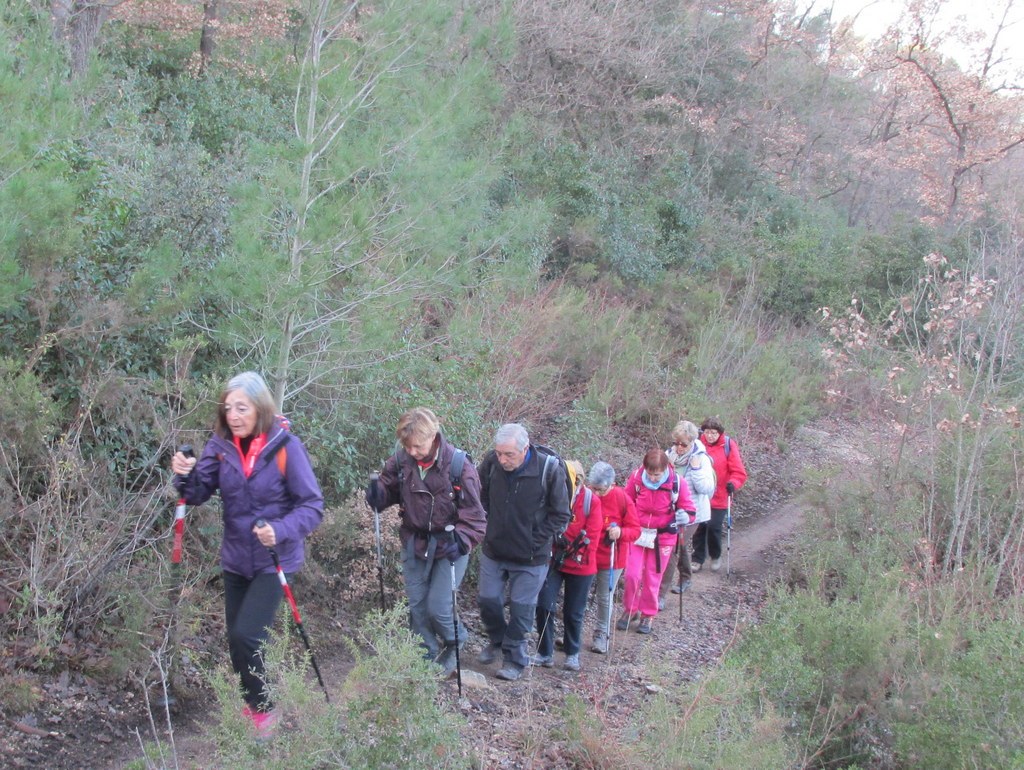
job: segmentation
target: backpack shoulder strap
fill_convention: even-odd
[[[551,477],[553,473],[553,469],[558,462],[558,458],[552,454],[545,454],[545,461],[542,473],[542,485],[546,490],[550,485]]]
[[[672,487],[671,496],[672,504],[674,508],[676,504],[680,493],[680,475],[677,473],[675,473]]]
[[[731,439],[727,434],[724,438],[724,454],[727,459],[730,455],[731,449]]]
[[[591,511],[592,499],[592,492],[590,488],[586,486],[583,486],[584,500],[583,508],[585,517],[589,517]]]
[[[282,441],[271,450],[270,457],[275,459],[280,472],[282,476],[286,476],[287,460],[287,453],[286,446],[291,436],[286,433]]]
[[[452,499],[457,505],[461,498],[462,486],[461,480],[464,465],[467,455],[466,451],[461,449],[456,448],[449,469],[449,479],[452,490]]]

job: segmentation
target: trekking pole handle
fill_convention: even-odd
[[[182,550],[184,523],[186,512],[186,505],[184,495],[179,496],[176,506],[173,527],[174,532],[173,537],[172,557],[171,558],[172,564],[180,564],[182,557]],[[177,450],[187,458],[194,457],[194,453],[191,445],[187,444],[183,444]],[[190,475],[191,471],[185,477],[186,479]]]
[[[267,546],[276,567],[279,567],[278,558],[275,550],[273,546]],[[255,520],[254,527],[258,529],[268,525],[267,521],[262,517]]]

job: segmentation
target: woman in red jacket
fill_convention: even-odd
[[[563,610],[565,669],[579,672],[582,629],[587,600],[597,569],[597,552],[603,524],[602,501],[586,486],[581,484],[572,501],[572,517],[563,535],[557,539],[553,559],[544,585],[537,599],[536,622],[539,633],[538,654],[533,660],[534,665],[553,667],[554,627],[558,598],[564,583],[565,591]],[[577,478],[583,478],[583,468],[577,461],[568,461],[576,471]]]
[[[700,571],[706,558],[710,558],[710,569],[717,572],[721,564],[723,523],[728,513],[731,498],[745,483],[747,474],[737,442],[725,434],[723,424],[715,418],[707,418],[701,425],[701,439],[713,463],[717,479],[716,489],[710,501],[711,513],[710,520],[697,526],[692,538],[692,573]]]
[[[591,468],[587,481],[588,485],[601,500],[604,524],[597,552],[597,573],[595,579],[596,589],[597,619],[591,651],[605,655],[608,651],[614,591],[626,563],[627,552],[640,533],[640,526],[633,501],[629,498],[622,487],[615,486],[615,472],[612,466],[605,462],[597,462]],[[614,565],[611,560],[613,542],[615,546]]]

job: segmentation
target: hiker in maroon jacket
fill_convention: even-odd
[[[367,487],[366,500],[377,511],[399,504],[402,572],[409,604],[410,628],[419,636],[427,658],[437,662],[446,677],[455,673],[457,661],[456,646],[463,647],[467,634],[464,624],[455,617],[451,565],[455,567],[456,591],[462,581],[468,565],[470,551],[482,541],[486,527],[486,517],[481,503],[479,475],[471,459],[462,451],[457,485],[451,476],[459,450],[444,437],[438,417],[429,408],[417,407],[404,413],[397,422],[396,433],[400,448],[387,459],[379,477]],[[450,533],[445,530],[448,525],[455,527]]]

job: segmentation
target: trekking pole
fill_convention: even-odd
[[[609,641],[608,652],[610,657],[612,646],[611,642],[614,631],[614,616],[615,614],[614,605],[615,567],[616,545],[618,540],[611,540],[610,553],[608,582],[609,600],[609,610],[606,629],[607,636]]]
[[[679,623],[682,624],[683,620],[683,602],[682,577],[680,571],[679,610]],[[683,553],[682,549],[688,548],[684,541],[685,535],[685,529],[684,527],[677,544],[680,549],[680,553]]]
[[[297,604],[279,560],[276,550],[271,546],[267,548],[272,559],[279,580],[289,604],[295,624],[298,629],[318,681],[324,692],[326,701],[330,703],[329,694],[321,674],[308,637],[303,625]],[[268,524],[262,517],[255,522],[255,527],[259,529]]]
[[[614,577],[616,544],[617,540],[612,540],[610,547],[610,562],[608,582],[608,588],[610,594],[614,591]]]
[[[186,501],[182,494],[177,501],[173,526],[173,543],[171,559],[172,564],[176,567],[180,564],[182,557],[183,536],[186,511]],[[191,445],[184,444],[177,450],[187,458],[195,457]],[[185,476],[186,480],[191,475],[191,471]]]
[[[458,614],[456,584],[456,569],[455,560],[450,560],[452,591],[452,605],[454,638],[457,680],[459,697],[462,698],[462,675],[459,646],[458,629]],[[451,542],[455,542],[455,525],[450,524],[445,527],[445,531],[448,535]]]
[[[168,708],[175,705],[176,699],[173,694],[177,688],[176,682],[177,676],[174,663],[177,644],[177,612],[182,590],[181,564],[183,549],[183,537],[186,513],[186,501],[182,493],[177,500],[172,527],[173,537],[171,560],[170,614],[167,631],[167,645],[170,655],[166,676],[168,690],[158,702],[162,708]],[[184,443],[177,449],[187,458],[195,457],[192,446]],[[191,470],[185,477],[189,477]]]
[[[377,559],[377,566],[381,611],[386,611],[384,580],[380,515],[380,511],[375,507],[371,507],[374,514],[374,525]],[[379,473],[373,472],[370,475],[370,481],[374,483],[379,480]]]
[[[726,523],[727,531],[727,577],[731,577],[731,539],[732,519],[731,515],[732,495],[728,495]]]

